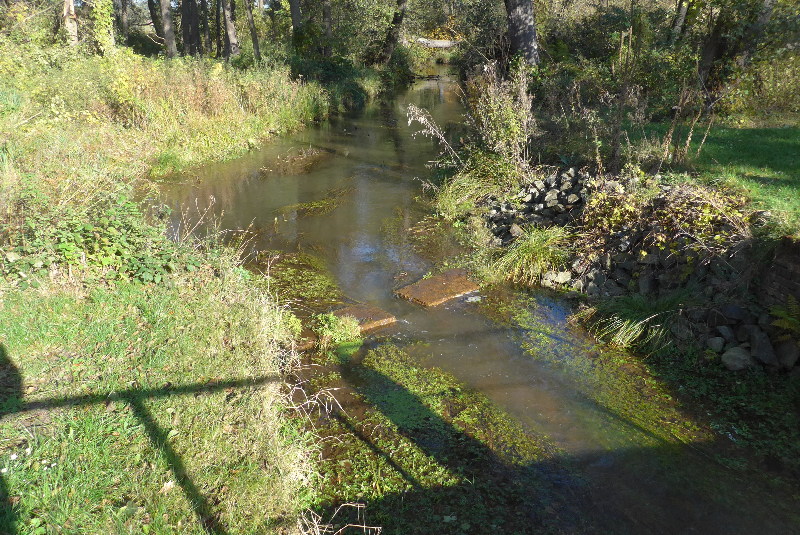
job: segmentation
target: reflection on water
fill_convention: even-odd
[[[791,532],[779,519],[773,518],[768,504],[744,497],[746,508],[736,499],[740,489],[729,489],[730,505],[719,502],[704,489],[713,488],[715,470],[688,452],[650,459],[643,452],[663,446],[663,441],[585,397],[564,372],[530,358],[521,347],[514,331],[491,322],[472,305],[461,301],[427,311],[393,297],[392,291],[401,283],[415,280],[431,269],[431,261],[417,254],[402,234],[428,214],[428,207],[418,200],[422,185],[416,178],[429,176],[427,165],[438,153],[435,143],[408,126],[404,108],[410,103],[427,109],[440,126],[455,133],[460,127],[462,109],[455,84],[445,79],[423,81],[390,103],[371,104],[362,112],[329,120],[322,125],[276,141],[240,159],[206,167],[163,186],[164,199],[179,213],[187,205],[202,212],[209,207],[223,229],[257,229],[255,246],[261,250],[312,251],[324,259],[347,298],[380,306],[400,318],[399,324],[382,333],[399,342],[425,342],[411,346],[413,355],[425,364],[440,367],[488,395],[534,431],[550,436],[570,457],[582,459],[580,468],[596,489],[598,502],[630,520],[635,532],[747,533],[767,525],[769,533]],[[593,349],[567,328],[564,311],[555,302],[543,307],[551,312],[541,320],[549,325],[550,350],[563,353],[563,358],[587,358]],[[348,193],[329,214],[300,216],[297,212],[282,212],[280,207],[322,200],[330,191],[346,188]],[[274,172],[277,163],[305,153],[320,159],[292,174],[291,165]],[[173,229],[179,225],[180,217],[174,216]]]

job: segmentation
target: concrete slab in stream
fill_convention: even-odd
[[[362,333],[397,322],[396,317],[385,311],[377,307],[364,304],[356,304],[334,311],[333,314],[339,317],[346,316],[350,316],[354,317],[358,320]]]
[[[458,269],[453,269],[440,274],[417,282],[396,291],[396,295],[402,298],[427,307],[436,306],[453,299],[478,290],[478,285],[468,279],[464,270]]]

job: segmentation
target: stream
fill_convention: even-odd
[[[540,326],[534,339],[528,330],[491,320],[475,297],[457,299],[429,310],[394,297],[393,290],[420,279],[458,250],[455,245],[441,239],[433,253],[421,254],[407,234],[431,213],[431,206],[420,200],[425,180],[432,174],[428,164],[439,153],[435,142],[415,133],[416,125],[408,126],[404,108],[411,103],[428,110],[439,125],[456,137],[463,120],[457,85],[445,77],[420,81],[388,103],[372,102],[366,108],[276,140],[237,160],[206,166],[164,183],[161,190],[166,203],[174,208],[172,226],[176,233],[199,213],[213,214],[221,229],[253,229],[255,237],[250,245],[258,250],[310,252],[324,261],[347,299],[376,306],[398,317],[397,324],[376,331],[373,335],[407,347],[414,359],[424,366],[436,366],[489,397],[531,432],[547,436],[590,489],[589,531],[629,533],[798,533],[800,529],[776,503],[785,498],[774,494],[768,483],[725,469],[713,457],[714,444],[689,445],[657,433],[591,395],[579,374],[591,374],[592,366],[572,367],[558,364],[572,360],[590,362],[600,350],[584,332],[568,323],[569,306],[556,296],[540,292],[520,298],[529,306],[530,321]],[[317,201],[335,196],[339,205],[304,214],[299,204]],[[552,353],[546,358],[531,358],[532,341],[534,350]],[[614,385],[604,384],[613,396]]]

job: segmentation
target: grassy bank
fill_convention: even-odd
[[[271,136],[292,130],[328,113],[328,96],[319,84],[292,81],[288,69],[238,71],[215,61],[187,59],[167,61],[137,57],[123,48],[98,58],[73,50],[14,43],[0,38],[0,371],[0,483],[3,497],[0,533],[228,533],[294,531],[307,504],[308,450],[303,438],[286,422],[281,384],[296,323],[238,264],[236,253],[208,240],[168,240],[159,208],[147,209],[153,185],[147,180],[206,162],[233,157]]]
[[[89,533],[241,533],[294,528],[304,502],[307,467],[303,440],[284,421],[281,367],[292,333],[281,309],[249,285],[245,271],[231,266],[230,259],[220,258],[173,280],[169,287],[127,283],[89,287],[82,280],[65,280],[22,291],[5,288],[0,296],[4,414],[0,428],[0,469],[9,501],[4,503],[0,531],[7,533],[50,533],[79,531]]]

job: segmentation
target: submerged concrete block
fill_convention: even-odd
[[[396,291],[396,295],[402,298],[427,307],[436,306],[453,299],[478,290],[478,285],[468,279],[464,270],[454,269],[432,277],[417,282]]]

